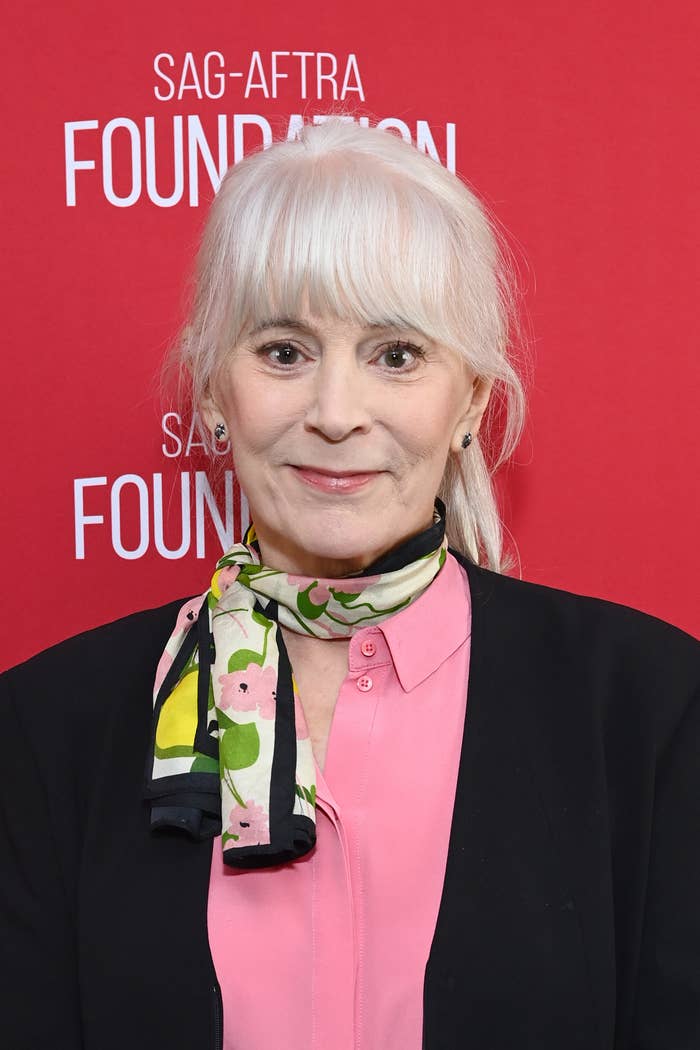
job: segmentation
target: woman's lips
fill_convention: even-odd
[[[303,482],[323,492],[338,494],[353,493],[367,484],[378,475],[378,472],[334,472],[303,466],[294,466],[292,469]]]

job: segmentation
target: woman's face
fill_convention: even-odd
[[[316,317],[304,311],[294,318],[273,318],[246,333],[230,352],[203,412],[210,429],[223,419],[228,430],[237,477],[247,497],[265,564],[296,573],[333,578],[360,570],[432,522],[433,506],[449,453],[460,454],[463,434],[477,431],[489,392],[488,384],[474,379],[462,357],[412,330],[389,327],[366,327],[330,316]]]

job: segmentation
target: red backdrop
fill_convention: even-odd
[[[2,532],[6,579],[0,660],[6,666],[70,634],[132,610],[205,589],[218,546],[211,507],[220,515],[219,533],[238,531],[244,510],[235,498],[228,513],[208,489],[206,451],[187,446],[187,434],[158,393],[157,368],[182,318],[183,292],[207,204],[224,165],[297,119],[331,112],[341,103],[377,123],[384,119],[464,174],[508,228],[521,259],[535,364],[528,432],[502,486],[506,521],[518,544],[523,577],[632,604],[698,633],[698,316],[700,201],[697,186],[700,9],[691,2],[565,5],[543,1],[382,5],[361,0],[344,9],[325,3],[208,5],[124,2],[116,9],[74,0],[57,5],[27,3],[5,16],[3,233],[5,475]]]

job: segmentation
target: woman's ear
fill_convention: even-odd
[[[493,386],[493,381],[482,377],[475,377],[472,382],[467,403],[453,434],[451,445],[452,451],[459,453],[470,443],[479,431],[484,413],[487,407]],[[464,443],[467,435],[471,435],[466,444]]]
[[[203,422],[212,435],[214,435],[215,427],[223,421],[223,416],[216,402],[210,387],[207,387],[207,390],[199,405],[198,412]]]

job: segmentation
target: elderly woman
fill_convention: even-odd
[[[483,209],[458,179],[395,137],[338,121],[305,129],[300,141],[278,144],[229,171],[211,211],[200,255],[196,296],[182,351],[196,406],[217,440],[227,442],[254,521],[245,538],[221,558],[206,595],[135,615],[66,642],[4,676],[3,720],[5,1031],[11,1050],[44,1048],[208,1050],[401,1050],[512,1049],[677,1050],[700,1046],[700,723],[698,645],[676,629],[627,609],[500,576],[501,541],[489,470],[514,447],[522,414],[522,392],[507,352],[511,301],[504,267]],[[488,434],[489,398],[501,409],[498,427]]]

